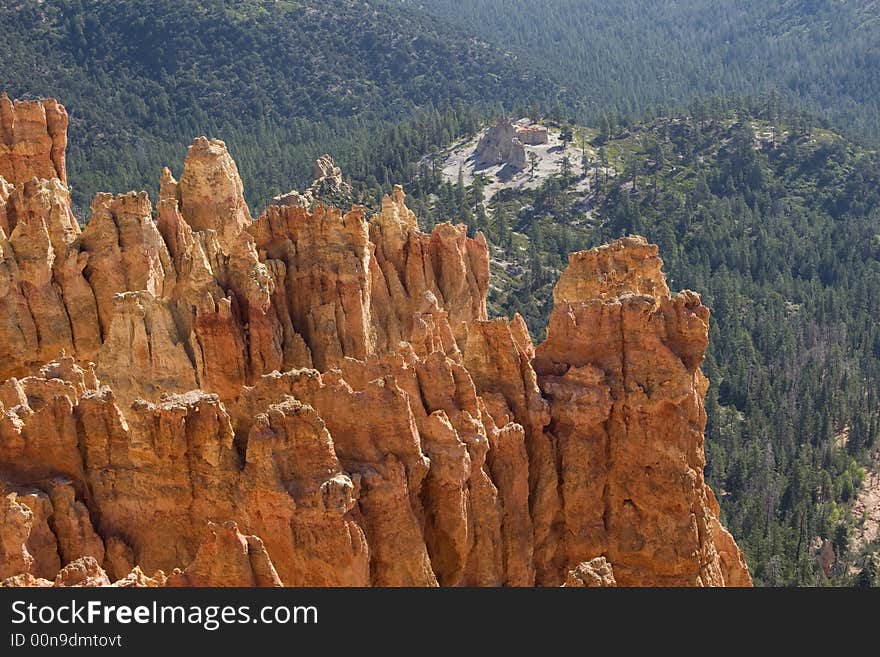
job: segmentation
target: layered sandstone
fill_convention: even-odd
[[[248,587],[280,587],[282,583],[260,538],[255,536],[245,536],[240,533],[236,524],[230,521],[221,526],[209,522],[206,539],[199,548],[195,558],[184,571],[175,570],[167,580],[166,586],[216,587],[221,586]]]
[[[68,118],[65,108],[54,99],[11,102],[4,91],[0,96],[0,177],[15,185],[35,177],[46,179],[57,178],[66,183],[66,154]]]
[[[670,585],[715,584],[738,581],[741,564],[719,556],[719,525],[717,504],[703,481],[705,412],[702,401],[709,383],[699,369],[708,340],[709,311],[693,291],[671,295],[663,276],[656,247],[635,236],[590,251],[571,255],[568,268],[554,290],[555,307],[551,315],[546,341],[537,348],[534,363],[541,389],[550,402],[551,420],[548,429],[556,438],[562,483],[560,489],[567,532],[560,547],[569,560],[585,551],[604,555],[613,566],[616,580],[621,585]]]
[[[55,118],[18,132],[16,158],[4,155],[11,180],[0,179],[0,532],[1,576],[7,585],[221,586],[748,585],[750,576],[732,536],[719,524],[717,502],[703,480],[704,378],[699,368],[708,339],[709,313],[694,292],[669,293],[656,247],[636,237],[575,255],[557,286],[547,340],[535,349],[522,318],[488,320],[489,253],[485,238],[446,223],[424,234],[398,186],[371,218],[361,206],[346,212],[314,202],[274,204],[252,221],[236,166],[223,142],[198,138],[189,150],[179,182],[166,168],[155,208],[146,194],[97,195],[85,230],[74,222],[62,170],[44,164],[58,161],[60,106],[46,101]],[[332,162],[319,161],[324,186],[342,181]]]

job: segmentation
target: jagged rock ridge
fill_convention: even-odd
[[[6,155],[0,187],[0,472],[4,498],[0,523],[1,576],[11,585],[350,585],[750,585],[741,552],[718,520],[718,505],[702,476],[705,379],[699,369],[708,338],[709,313],[694,292],[669,293],[656,247],[636,237],[575,255],[559,282],[546,342],[534,348],[522,318],[487,320],[488,250],[484,237],[468,238],[464,227],[442,224],[422,234],[399,186],[369,219],[359,206],[346,213],[320,204],[276,203],[254,221],[243,198],[239,173],[223,142],[198,137],[189,150],[179,182],[165,169],[155,209],[146,194],[97,195],[85,230],[73,220],[57,145],[66,139],[47,118],[45,129],[15,132],[18,159]],[[4,104],[3,128],[28,122]],[[64,115],[60,104],[44,101],[55,117]],[[323,176],[342,180],[325,160]]]

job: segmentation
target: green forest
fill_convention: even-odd
[[[161,167],[181,162],[194,135],[222,137],[233,151],[245,182],[247,199],[254,207],[311,179],[314,160],[325,151],[334,154],[352,175],[386,184],[384,162],[397,163],[415,153],[377,154],[371,151],[386,148],[385,129],[422,113],[447,117],[436,142],[457,136],[456,115],[491,110],[503,103],[513,107],[520,98],[547,108],[557,102],[559,88],[542,84],[537,76],[495,47],[462,35],[442,22],[408,9],[347,0],[304,2],[261,0],[156,0],[147,4],[136,0],[24,0],[0,5],[0,31],[8,37],[0,45],[0,86],[12,97],[59,97],[71,115],[69,162],[73,195],[81,219],[96,191],[139,189],[157,190]]]
[[[523,60],[566,85],[580,97],[584,115],[576,118],[594,120],[604,112],[633,117],[684,109],[694,98],[732,94],[742,96],[776,94],[788,104],[827,119],[863,138],[880,141],[880,9],[874,0],[663,0],[647,2],[640,0],[549,0],[541,3],[526,0],[399,0],[402,6],[415,5],[477,33],[486,40],[520,56]]]
[[[161,166],[179,167],[194,135],[224,138],[238,164],[252,209],[258,211],[272,196],[308,183],[316,156],[331,152],[362,201],[373,208],[393,183],[402,181],[424,228],[452,219],[488,235],[495,283],[489,301],[492,315],[523,314],[536,342],[542,340],[553,285],[571,252],[636,232],[659,244],[671,288],[698,290],[712,311],[711,340],[704,368],[712,383],[708,396],[707,478],[721,501],[723,520],[737,538],[758,585],[878,585],[880,545],[853,542],[862,519],[851,513],[853,499],[880,446],[880,154],[880,6],[869,1],[806,0],[760,3],[753,0],[637,2],[484,0],[250,1],[20,0],[0,6],[0,87],[16,98],[56,96],[71,112],[69,171],[78,218],[85,220],[95,191],[157,190]],[[506,190],[486,201],[481,179],[470,185],[443,179],[435,165],[439,153],[501,113],[541,117],[577,144],[583,154],[533,190]],[[831,541],[839,562],[828,576],[815,561],[815,539]],[[589,193],[573,191],[587,178]]]

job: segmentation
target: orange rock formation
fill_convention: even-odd
[[[65,156],[67,141],[68,116],[65,108],[54,99],[38,101],[11,101],[4,91],[0,96],[0,168],[0,176],[12,183],[21,182],[34,177],[48,179],[57,178],[66,185],[66,171]]]
[[[487,320],[489,255],[485,237],[468,238],[464,227],[444,224],[422,234],[399,186],[376,214],[297,204],[273,205],[252,221],[235,164],[222,141],[198,138],[190,148],[179,183],[166,168],[155,208],[146,194],[97,195],[85,230],[74,221],[64,177],[65,111],[56,101],[12,104],[0,99],[0,441],[0,577],[9,585],[225,586],[644,585],[749,585],[749,574],[734,540],[719,523],[717,502],[703,480],[706,379],[699,370],[708,339],[709,312],[694,292],[669,293],[656,247],[635,236],[575,255],[558,283],[546,342],[534,348],[522,318]]]

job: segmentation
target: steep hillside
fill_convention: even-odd
[[[277,1],[161,0],[147,4],[130,0],[18,0],[0,5],[0,30],[6,37],[0,45],[0,86],[16,98],[55,95],[66,99],[73,126],[69,168],[76,173],[72,193],[81,218],[94,193],[108,189],[153,189],[162,163],[180,160],[193,134],[221,134],[237,151],[249,200],[254,204],[309,181],[313,162],[322,152],[331,152],[345,164],[348,172],[364,179],[371,175],[386,183],[372,153],[388,122],[400,122],[420,110],[430,113],[454,106],[486,107],[501,102],[513,104],[520,98],[548,105],[558,93],[553,86],[524,71],[511,56],[413,10],[381,1],[330,0],[326,2]],[[458,133],[458,121],[443,114],[424,139],[440,141]]]
[[[588,116],[594,119],[607,111],[639,115],[657,106],[686,107],[693,99],[713,95],[767,95],[771,103],[783,102],[827,118],[874,142],[880,138],[880,57],[876,45],[880,40],[880,5],[872,0],[788,0],[769,2],[758,0],[668,0],[662,2],[583,0],[402,0],[401,4],[420,7],[475,32],[569,84],[591,104]]]

